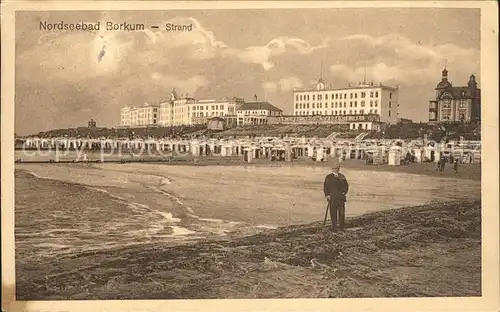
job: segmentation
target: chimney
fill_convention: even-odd
[[[254,94],[254,102],[257,102],[257,98],[258,99],[256,94]]]

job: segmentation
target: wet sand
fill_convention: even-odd
[[[331,235],[318,223],[309,224],[324,216],[324,200],[319,190],[327,164],[318,162],[318,166],[284,166],[265,165],[226,167],[214,167],[207,164],[198,167],[166,166],[159,164],[94,165],[90,164],[15,165],[20,169],[50,176],[55,180],[39,179],[23,171],[16,171],[16,269],[19,298],[30,299],[251,298],[308,297],[419,296],[476,295],[480,286],[480,201],[444,203],[455,198],[480,199],[480,181],[444,178],[430,166],[427,176],[389,172],[403,167],[378,167],[379,172],[362,170],[366,165],[352,161],[344,170],[352,180],[352,194],[349,205],[350,229],[345,233]],[[345,263],[323,253],[347,247],[353,258]],[[361,276],[348,275],[337,281],[337,271],[343,272],[350,267],[372,276],[363,285]],[[424,207],[377,212],[373,215],[362,215],[369,212],[423,204],[431,203]],[[465,278],[459,279],[460,272],[470,261],[475,271]],[[480,170],[477,165],[468,165],[469,177],[473,179]],[[337,263],[331,270],[321,264],[324,258]],[[444,274],[441,282],[429,282],[433,274]],[[376,286],[378,280],[389,283],[386,290]],[[264,224],[282,227],[275,230],[265,230]],[[242,204],[245,193],[254,200]],[[416,261],[425,262],[416,269],[411,265]],[[449,288],[445,283],[460,284],[456,289]],[[161,192],[152,191],[151,185],[156,185]],[[403,191],[399,196],[393,192],[399,188]],[[378,257],[372,266],[370,262],[374,255]],[[217,282],[206,286],[206,279]],[[364,187],[368,177],[371,187]],[[409,293],[402,289],[410,284]],[[400,281],[402,275],[411,280]],[[225,196],[216,195],[224,189]],[[361,268],[353,259],[363,263]],[[440,268],[440,261],[448,264]]]

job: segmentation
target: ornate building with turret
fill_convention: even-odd
[[[442,72],[442,80],[436,85],[436,99],[429,101],[429,121],[434,122],[463,122],[480,121],[480,90],[477,85],[476,79],[474,74],[471,74],[467,86],[454,87],[448,79],[448,72],[446,68]]]

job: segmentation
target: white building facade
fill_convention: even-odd
[[[293,116],[307,116],[328,115],[335,116],[346,115],[355,116],[360,115],[375,114],[380,116],[380,121],[389,124],[397,123],[399,115],[399,88],[387,86],[381,84],[377,86],[365,83],[361,83],[357,86],[340,89],[327,88],[321,78],[314,88],[302,90],[295,89],[293,92]]]
[[[193,104],[191,111],[192,117],[195,123],[206,123],[209,118],[216,117],[236,117],[236,111],[244,104],[244,100],[240,98],[236,98],[217,100],[200,100]]]
[[[195,103],[195,99],[185,96],[179,97],[174,89],[171,95],[170,100],[165,100],[161,101],[159,105],[160,113],[160,119],[159,124],[163,126],[169,126],[188,125],[192,124],[191,111],[191,105]]]
[[[267,102],[253,102],[249,103],[246,103],[240,107],[237,111],[237,126],[250,125],[257,125],[268,124],[268,118],[273,117],[282,116],[282,110],[278,108]]]
[[[142,107],[129,107],[129,106],[122,108],[121,113],[121,126],[127,127],[140,126],[158,125],[159,121],[160,114],[159,109],[159,105],[145,103]]]

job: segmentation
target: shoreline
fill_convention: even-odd
[[[352,170],[357,170],[381,172],[391,172],[413,174],[455,179],[481,181],[481,164],[460,164],[456,174],[450,164],[447,164],[444,172],[440,172],[436,171],[436,163],[413,163],[405,165],[395,166],[390,166],[386,164],[380,165],[368,165],[362,160],[346,160],[339,162],[330,158],[324,162],[315,162],[309,159],[300,159],[289,162],[285,162],[279,161],[273,162],[266,159],[258,159],[250,163],[245,162],[240,158],[223,159],[216,157],[208,157],[206,158],[198,158],[186,160],[132,162],[135,164],[154,165],[177,166],[242,166],[251,167],[255,166],[264,167],[287,167],[291,166],[306,167],[330,168],[333,164],[339,164],[344,168]],[[100,163],[87,163],[83,162],[71,163],[50,163],[46,162],[45,164],[56,165],[84,165],[91,166],[95,164],[104,164],[108,163],[105,161]],[[16,165],[31,164],[28,162],[15,163]],[[125,166],[130,163],[124,162]]]
[[[347,219],[347,231],[331,234],[320,222],[282,227],[272,230],[266,230],[254,235],[214,240],[210,239],[170,248],[161,244],[119,248],[114,250],[84,253],[38,265],[23,264],[18,267],[17,300],[102,299],[185,299],[232,298],[284,298],[331,297],[342,298],[365,297],[444,296],[481,296],[481,202],[476,200],[439,203],[369,213]],[[385,287],[374,287],[378,283]]]

